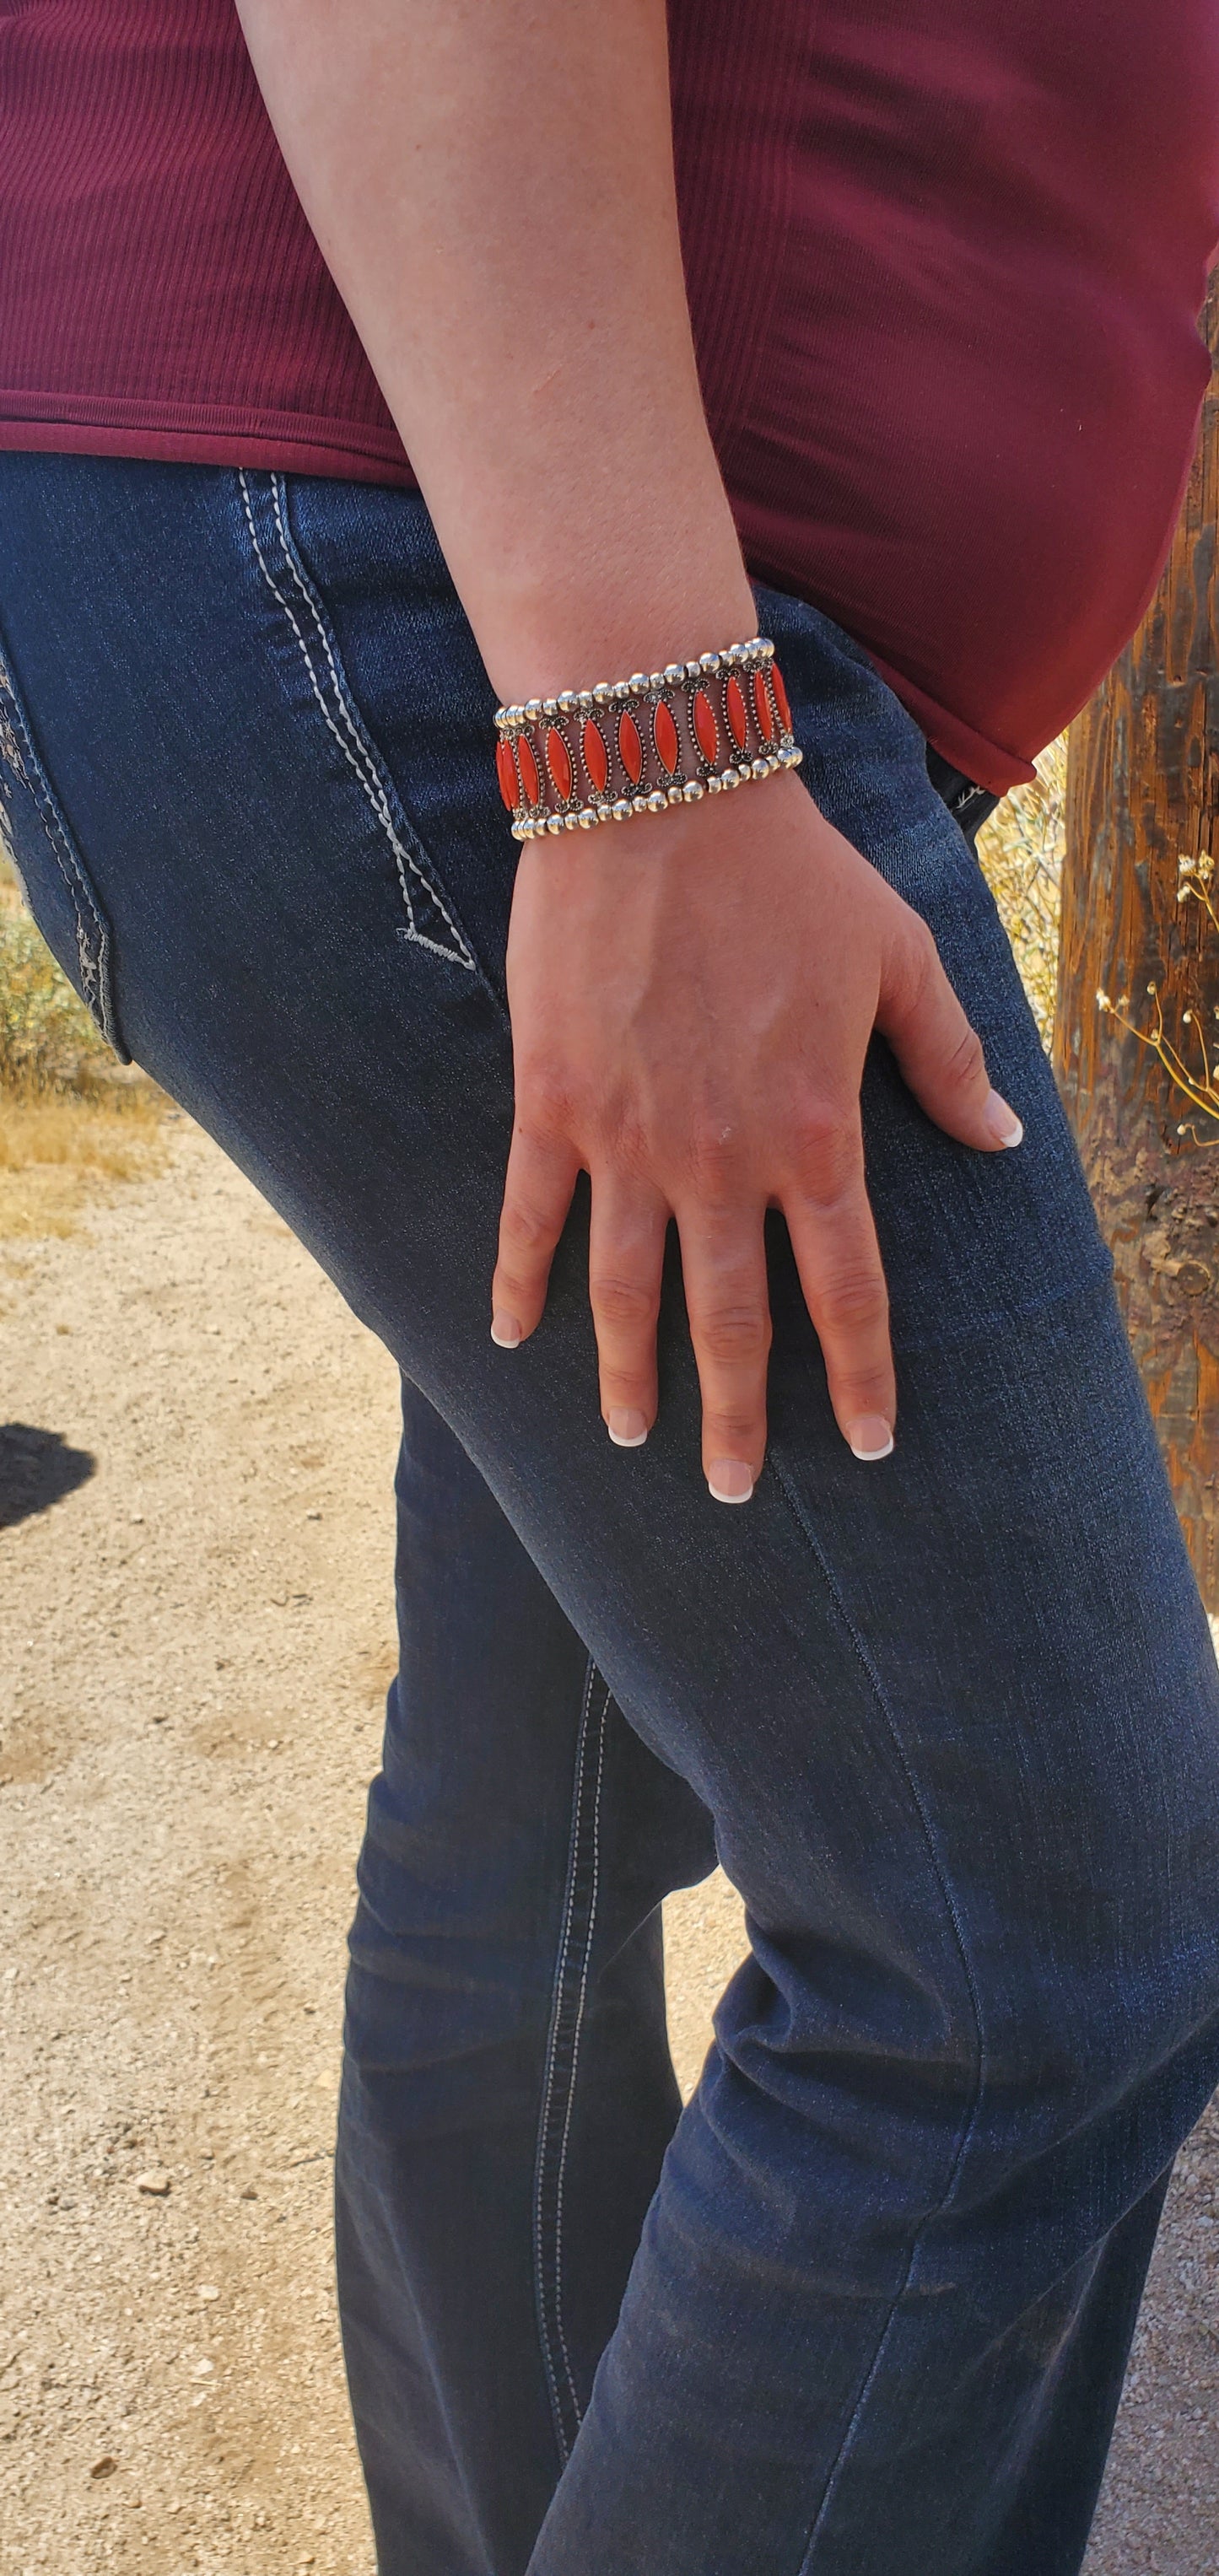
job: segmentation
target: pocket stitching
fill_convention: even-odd
[[[119,1033],[110,993],[110,932],[60,817],[33,742],[6,659],[0,653],[0,696],[14,735],[12,747],[4,746],[11,767],[33,801],[73,906],[76,922],[77,948],[83,999],[117,1058],[125,1064],[131,1061]]]
[[[270,572],[256,529],[245,467],[237,472],[246,520],[260,573],[287,620],[300,651],[319,710],[330,733],[354,773],[364,795],[391,848],[409,926],[403,936],[473,973],[477,963],[436,887],[395,828],[384,783],[340,675],[319,606],[295,560],[284,517],[282,501],[283,477],[272,474],[270,481],[276,523],[286,569],[309,610],[325,655],[343,732],[330,709],[305,634],[290,602]],[[430,938],[417,924],[408,871],[417,878],[450,930],[456,946]]]

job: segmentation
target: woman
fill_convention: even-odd
[[[384,2576],[1065,2576],[1080,2565],[1168,2169],[1219,2072],[1219,1737],[1215,1667],[1074,1153],[967,833],[1088,693],[1141,614],[1168,544],[1207,372],[1194,321],[1219,223],[1219,26],[1213,1],[990,0],[674,0],[667,40],[662,0],[346,0],[9,0],[1,11],[0,598],[9,826],[36,916],[108,1031],[201,1119],[289,1219],[402,1363],[400,1663],[360,1869],[337,2171],[340,2288],[351,2390]],[[700,2090],[680,2119],[664,2033],[658,1902],[718,1852],[748,1905],[751,1954],[725,1994]]]

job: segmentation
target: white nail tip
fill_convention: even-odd
[[[622,1449],[633,1449],[645,1445],[648,1435],[646,1430],[635,1435],[625,1436],[607,1426],[609,1438],[612,1444]]]
[[[861,1462],[872,1462],[882,1460],[894,1451],[894,1439],[891,1434],[884,1446],[871,1448],[862,1448],[851,1444],[852,1455]]]
[[[713,1499],[728,1505],[741,1505],[752,1499],[753,1487],[742,1493],[727,1493],[709,1483],[709,1491]]]

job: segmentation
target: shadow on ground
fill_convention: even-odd
[[[66,1445],[62,1434],[17,1422],[0,1424],[0,1531],[47,1510],[91,1478],[96,1472],[96,1459],[87,1452]]]

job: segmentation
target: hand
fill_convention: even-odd
[[[945,1132],[984,1152],[1020,1142],[1020,1121],[989,1085],[981,1046],[947,980],[929,929],[819,812],[801,782],[790,773],[759,786],[594,833],[525,844],[516,879],[507,958],[517,1100],[492,1294],[494,1339],[515,1347],[543,1316],[550,1265],[581,1167],[591,1175],[590,1292],[598,1343],[601,1407],[611,1440],[638,1446],[657,1414],[656,1327],[667,1220],[678,1222],[688,1313],[703,1399],[703,1469],[717,1499],[747,1501],[764,1461],[769,1314],[762,1220],[769,1205],[782,1209],[824,1359],[835,1416],[856,1457],[878,1459],[892,1448],[896,1401],[885,1284],[864,1177],[859,1097],[866,1049],[874,1027],[887,1037],[910,1088]]]

